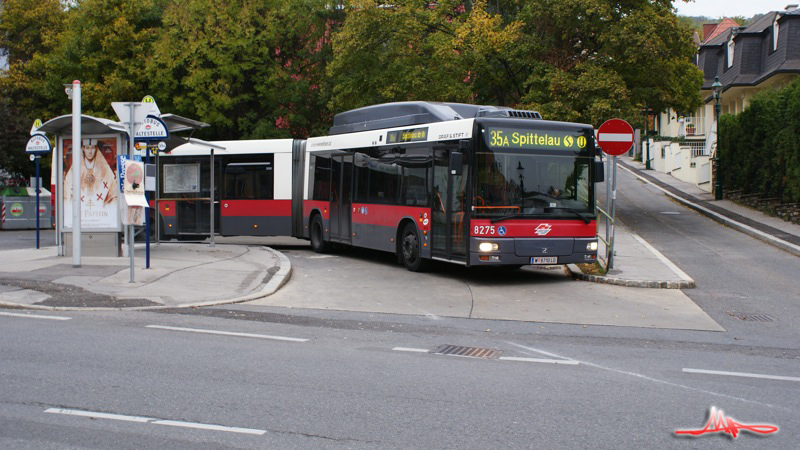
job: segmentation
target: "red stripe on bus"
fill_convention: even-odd
[[[227,217],[262,217],[291,216],[292,212],[291,208],[292,204],[292,200],[221,200],[220,215]]]
[[[352,223],[394,227],[398,224],[401,219],[405,217],[412,217],[417,223],[417,227],[421,230],[429,230],[431,222],[431,209],[427,208],[404,206],[372,204],[353,204],[351,208],[352,218]]]
[[[592,220],[588,225],[580,220],[567,220],[561,219],[543,220],[539,219],[531,220],[506,220],[494,223],[487,219],[472,219],[470,223],[470,237],[513,237],[536,238],[567,237],[596,237],[596,221]]]
[[[329,209],[330,201],[304,200],[304,217],[309,217],[311,213],[315,208],[321,211],[322,218],[326,220],[329,219]]]

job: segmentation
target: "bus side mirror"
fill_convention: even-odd
[[[604,165],[602,160],[593,160],[594,166],[594,182],[598,183],[605,181],[604,172]]]
[[[458,176],[462,175],[463,159],[463,154],[459,152],[451,152],[450,154],[449,167],[451,176],[452,175]]]

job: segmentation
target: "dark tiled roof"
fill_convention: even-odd
[[[774,21],[775,17],[778,13],[777,11],[773,11],[766,14],[745,29],[744,28],[744,32],[754,32],[756,33],[761,32],[770,27],[771,27]]]

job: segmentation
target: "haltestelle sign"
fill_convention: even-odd
[[[169,139],[169,132],[165,123],[159,118],[149,114],[143,121],[142,125],[137,130],[135,134],[134,139],[138,141],[159,141]]]
[[[45,136],[40,134],[35,135],[31,136],[26,145],[26,153],[35,155],[38,154],[46,154],[52,152],[52,147],[49,139]]]

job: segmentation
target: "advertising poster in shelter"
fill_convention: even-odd
[[[73,186],[72,171],[72,155],[73,147],[71,139],[63,139],[64,157],[64,228],[72,228],[72,220],[73,195],[80,194],[81,204],[81,230],[115,231],[119,229],[118,210],[119,185],[117,181],[117,164],[116,159],[118,148],[118,142],[117,137],[88,137],[82,139],[81,154],[79,160],[81,164],[80,176],[81,180],[80,185],[76,190]]]

